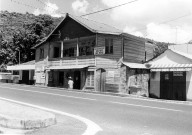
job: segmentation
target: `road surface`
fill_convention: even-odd
[[[86,93],[69,91],[64,90],[55,88],[46,88],[23,85],[6,84],[0,83],[0,97],[10,99],[27,103],[41,106],[52,109],[58,110],[83,117],[88,119],[94,122],[101,127],[103,131],[97,133],[97,135],[192,135],[192,105],[188,104],[180,104],[163,102],[159,101],[142,99],[127,97],[120,97],[104,95]]]

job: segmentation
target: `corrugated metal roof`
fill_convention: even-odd
[[[110,34],[120,35],[122,32],[122,31],[112,26],[102,23],[91,20],[84,18],[70,15],[68,16],[70,17],[85,27],[91,31],[95,33],[99,33]]]
[[[165,64],[161,63],[163,64],[152,64],[150,68],[192,68],[192,64],[172,64],[174,63],[170,64]]]
[[[187,58],[192,59],[192,54],[187,53],[183,52],[177,50],[171,49],[172,51],[183,56]]]
[[[74,16],[67,14],[66,15],[64,18],[52,32],[40,43],[33,47],[32,47],[33,49],[37,47],[48,40],[49,38],[57,29],[67,17],[69,17],[76,21],[80,24],[94,33],[98,33],[109,34],[118,35],[122,34],[122,31],[112,26],[102,23],[91,20],[85,18]]]
[[[136,63],[122,62],[123,64],[131,68],[143,69],[147,69],[146,68],[145,64]]]
[[[7,70],[35,70],[35,60],[31,60],[33,61],[26,62],[21,64],[9,66],[7,66]]]
[[[7,70],[35,70],[35,65],[15,65],[13,66],[7,66]]]
[[[149,65],[151,65],[150,68],[151,69],[155,71],[159,70],[160,71],[180,71],[182,69],[186,70],[186,69],[188,70],[192,68],[192,55],[177,51],[170,49],[167,50],[162,54],[156,58],[151,61],[149,61]]]
[[[178,44],[174,45],[169,45],[168,48],[174,51],[176,51],[183,52],[187,54],[191,54],[192,56],[192,44]]]

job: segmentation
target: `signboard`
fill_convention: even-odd
[[[95,47],[94,50],[94,55],[101,55],[105,54],[105,47]]]
[[[173,72],[173,76],[183,76],[183,72]]]
[[[114,71],[108,71],[107,76],[113,78],[115,77],[115,75]]]

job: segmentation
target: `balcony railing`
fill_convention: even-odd
[[[49,66],[67,66],[82,65],[95,66],[95,57],[93,56],[80,56],[78,57],[74,57],[58,58],[49,58],[48,65]]]

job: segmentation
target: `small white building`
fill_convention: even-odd
[[[148,62],[151,70],[150,85],[150,89],[149,93],[150,97],[165,99],[172,100],[180,100],[184,101],[188,100],[192,100],[192,55],[177,51],[170,49],[169,49],[157,57]]]
[[[34,78],[35,64],[35,60],[31,61],[24,63],[16,65],[8,66],[7,65],[7,70],[12,71],[12,73],[11,82],[16,83],[29,84],[31,84],[29,85],[34,84]]]

